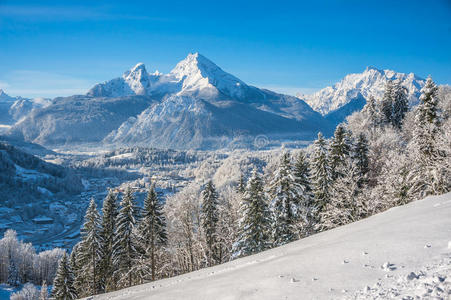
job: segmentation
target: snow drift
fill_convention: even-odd
[[[451,193],[440,196],[434,196],[399,207],[391,209],[383,213],[270,250],[221,265],[182,275],[94,297],[96,299],[301,299],[368,298],[397,296],[401,298],[405,296],[419,297],[438,296],[447,299],[451,289],[451,217]]]

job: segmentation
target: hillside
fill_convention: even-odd
[[[405,205],[348,225],[314,235],[287,245],[207,269],[94,297],[94,299],[307,299],[360,298],[419,297],[429,297],[436,296],[446,299],[451,291],[451,200],[451,193],[431,197]]]

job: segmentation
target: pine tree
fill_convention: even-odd
[[[383,122],[384,124],[388,124],[392,123],[393,109],[393,82],[392,80],[388,80],[385,87],[385,91],[381,103],[381,108],[380,110],[383,118]]]
[[[154,281],[156,277],[156,253],[160,247],[165,245],[168,239],[166,229],[166,219],[163,212],[163,206],[158,199],[154,186],[152,185],[147,194],[147,196],[144,202],[144,206],[142,214],[142,218],[138,226],[138,237],[144,251],[143,255],[146,261],[150,258],[151,280]]]
[[[401,128],[405,116],[408,110],[407,90],[401,85],[401,81],[399,79],[394,82],[392,93],[393,106],[392,113],[392,122],[393,126],[399,129]]]
[[[73,274],[68,262],[66,253],[64,254],[59,263],[58,267],[53,284],[52,295],[56,300],[68,300],[77,299],[77,294],[75,289],[73,285],[74,283]]]
[[[447,192],[448,188],[447,179],[449,172],[446,167],[446,155],[437,146],[437,137],[441,132],[438,107],[437,87],[429,76],[425,85],[421,90],[420,103],[415,111],[415,124],[412,141],[410,145],[411,151],[414,155],[415,164],[411,167],[412,189],[421,197],[431,194]]]
[[[201,223],[206,239],[208,251],[207,256],[208,262],[208,266],[212,266],[215,259],[216,245],[216,229],[219,218],[218,215],[218,195],[212,182],[213,181],[209,181],[202,192],[202,198],[203,198],[201,210]]]
[[[10,255],[8,271],[8,276],[7,283],[11,286],[18,286],[21,284],[19,274],[19,272],[14,261]]]
[[[358,137],[358,138],[353,150],[352,157],[354,161],[356,168],[357,183],[359,188],[361,188],[368,183],[369,164],[369,160],[368,155],[369,151],[368,142],[363,132]]]
[[[300,227],[300,236],[302,237],[310,235],[314,232],[316,218],[315,214],[317,209],[314,203],[314,198],[312,185],[311,180],[311,175],[309,163],[302,150],[299,154],[294,167],[294,174],[297,182],[301,188],[302,192],[299,198],[300,208],[301,206],[301,212],[300,216],[301,220]]]
[[[312,177],[313,191],[315,199],[315,204],[318,208],[318,212],[321,212],[326,204],[329,202],[330,196],[330,186],[332,182],[332,174],[328,158],[328,153],[327,146],[326,142],[321,133],[318,133],[318,139],[314,143],[314,150],[311,164],[312,168]]]
[[[338,171],[344,169],[341,168],[346,160],[349,156],[351,150],[351,146],[349,141],[347,137],[347,132],[341,124],[337,126],[335,131],[334,136],[331,142],[330,147],[329,155],[330,161],[330,166],[332,173],[332,179],[336,180],[335,179],[340,176],[345,175]]]
[[[89,295],[89,290],[88,292],[85,288],[87,285],[86,279],[83,273],[79,264],[79,253],[78,249],[80,248],[81,242],[78,242],[77,244],[73,246],[71,253],[69,257],[69,266],[72,272],[74,283],[73,281],[73,286],[78,296],[81,297]]]
[[[439,130],[439,123],[437,103],[437,87],[429,76],[425,85],[421,90],[420,103],[415,112],[415,125],[413,137],[413,141],[418,151],[419,157],[416,157],[418,161],[431,165],[437,158],[438,154],[435,146],[436,136]]]
[[[254,169],[251,177],[248,182],[247,187],[240,204],[240,211],[242,216],[239,222],[239,233],[237,241],[234,244],[232,250],[232,258],[236,258],[253,254],[263,251],[269,248],[271,244],[271,220],[267,202],[264,192],[262,181],[256,169]]]
[[[298,228],[301,212],[301,204],[300,202],[303,195],[303,191],[294,174],[291,164],[291,158],[288,152],[282,155],[279,165],[270,184],[269,190],[271,198],[271,210],[273,221],[273,228],[272,233],[274,246],[282,245],[299,238],[299,228]]]
[[[81,242],[78,250],[77,263],[79,266],[88,283],[88,287],[92,295],[96,294],[100,289],[100,281],[101,261],[103,256],[102,249],[103,240],[101,236],[100,217],[93,197],[86,212],[84,224],[81,229]]]
[[[425,86],[421,90],[420,103],[419,110],[420,116],[426,121],[431,124],[439,125],[438,110],[438,99],[437,95],[438,91],[438,88],[430,76],[427,79]]]
[[[334,181],[331,191],[330,201],[326,204],[323,210],[320,214],[320,229],[325,230],[333,228],[353,222],[363,218],[366,214],[366,206],[360,193],[360,190],[357,183],[357,170],[350,159],[348,159],[344,167],[347,171],[343,176]]]
[[[114,194],[112,190],[109,190],[107,197],[103,200],[102,214],[101,229],[102,251],[103,255],[101,263],[101,271],[99,280],[106,291],[113,289],[115,284],[113,276],[114,268],[112,259],[113,255],[113,245],[115,233],[116,226],[115,222],[118,214],[117,199],[116,195]]]
[[[113,244],[113,264],[116,268],[115,273],[118,277],[118,281],[124,286],[129,287],[133,284],[133,277],[132,270],[134,263],[138,257],[138,253],[136,243],[136,238],[134,230],[137,222],[137,218],[138,210],[136,206],[134,197],[131,189],[128,186],[120,204],[120,209],[116,221],[115,240]]]
[[[244,194],[246,191],[246,184],[243,173],[241,173],[240,176],[239,183],[238,181],[237,191],[242,194]]]
[[[376,104],[375,100],[373,96],[370,96],[362,110],[367,116],[370,122],[370,126],[372,127],[379,126],[381,122],[381,118],[380,113]]]
[[[39,298],[39,300],[48,300],[48,287],[46,282],[45,279],[41,286]]]

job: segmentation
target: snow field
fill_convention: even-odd
[[[304,239],[248,257],[210,268],[102,295],[94,296],[94,299],[337,299],[402,297],[413,300],[417,297],[436,297],[449,300],[449,283],[451,279],[451,269],[450,265],[451,250],[448,246],[451,240],[451,193],[431,197],[405,205],[348,225],[314,235]]]

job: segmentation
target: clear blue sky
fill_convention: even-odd
[[[190,52],[200,52],[224,69],[248,83],[291,93],[313,91],[334,83],[349,73],[362,71],[369,65],[401,72],[413,72],[425,78],[430,73],[438,83],[451,83],[451,0],[417,1],[413,0],[369,1],[358,0],[302,1],[236,1],[232,0],[216,1],[173,0],[145,1],[67,1],[40,1],[0,0],[0,87],[12,95],[52,97],[86,92],[94,83],[117,77],[138,62],[144,62],[149,70],[167,72]]]

